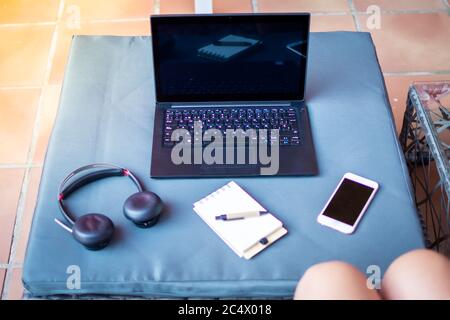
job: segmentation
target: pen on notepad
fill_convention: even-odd
[[[246,211],[244,212],[239,212],[223,214],[215,217],[216,220],[222,220],[226,221],[231,220],[243,219],[251,217],[257,217],[269,213],[266,211]]]

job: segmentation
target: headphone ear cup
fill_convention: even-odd
[[[163,203],[159,196],[152,192],[147,191],[143,191],[134,194],[127,198],[124,204],[123,209],[124,214],[126,218],[130,220],[134,223],[139,227],[143,228],[147,228],[152,226],[156,224],[162,211],[163,207]]]
[[[73,237],[88,249],[91,250],[98,250],[102,249],[108,245],[111,240],[114,233],[114,225],[110,218],[104,215],[100,214],[93,213],[91,214],[87,214],[82,216],[76,220],[72,230]]]

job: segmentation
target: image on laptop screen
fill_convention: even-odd
[[[247,101],[282,100],[303,100],[308,50],[309,14],[293,14],[291,15],[245,15],[223,16],[178,16],[174,17],[160,16],[152,17],[153,52],[155,67],[155,77],[157,100],[171,102],[200,101]]]

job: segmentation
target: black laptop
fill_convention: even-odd
[[[157,178],[182,177],[218,177],[284,175],[316,175],[318,171],[307,108],[304,100],[308,50],[310,15],[306,13],[289,14],[175,15],[151,16],[152,39],[155,79],[156,101],[151,168],[151,176]]]

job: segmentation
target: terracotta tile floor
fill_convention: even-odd
[[[0,215],[0,293],[3,299],[20,299],[23,292],[21,281],[22,266],[42,169],[46,148],[57,110],[64,71],[72,34],[83,34],[146,35],[150,33],[148,15],[155,13],[195,13],[194,0],[29,0],[1,0],[0,5]],[[416,80],[450,79],[450,7],[445,0],[241,0],[213,0],[213,12],[278,12],[309,11],[313,13],[311,28],[315,31],[370,31],[373,36],[384,74],[397,126],[400,129],[408,85]],[[374,24],[374,8],[380,11],[380,25]]]

